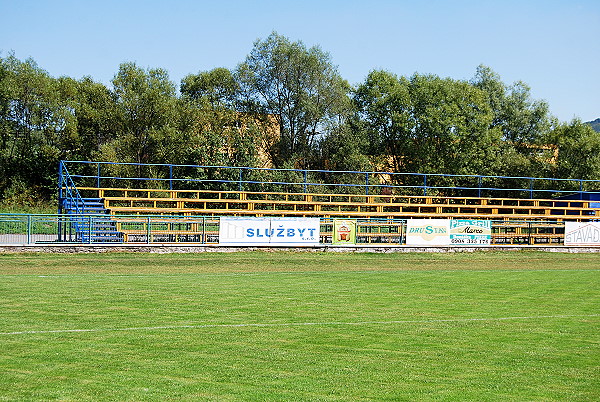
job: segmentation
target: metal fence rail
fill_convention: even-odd
[[[340,171],[298,169],[283,169],[219,166],[123,163],[82,161],[61,161],[59,171],[59,183],[68,182],[62,176],[68,166],[70,178],[77,187],[95,187],[183,189],[218,189],[224,191],[284,191],[308,193],[319,193],[323,192],[377,194],[387,191],[393,191],[398,194],[466,196],[479,197],[502,196],[509,197],[546,198],[569,193],[600,192],[600,180],[565,179],[530,177],[436,174],[396,172]]]
[[[0,245],[63,244],[187,244],[206,245],[219,243],[219,217],[166,216],[123,216],[58,214],[52,215],[20,214],[0,214]],[[564,243],[565,222],[557,221],[503,221],[492,221],[492,237],[491,244],[518,244],[541,245],[545,244],[560,245]],[[356,245],[406,245],[406,219],[356,219]],[[334,219],[329,218],[320,218],[320,245],[332,245]]]
[[[68,217],[56,215],[7,214],[0,214],[0,244],[36,244],[48,242],[56,242],[58,239],[59,227],[62,223],[69,222]]]

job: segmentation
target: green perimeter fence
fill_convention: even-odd
[[[149,216],[68,215],[10,214],[0,214],[0,245],[89,244],[178,244],[215,245],[219,244],[219,217]],[[491,221],[491,245],[560,245],[564,244],[565,225],[560,221]],[[353,219],[356,224],[356,232],[355,241],[357,245],[406,245],[407,219]],[[319,245],[333,245],[334,219],[320,218]]]

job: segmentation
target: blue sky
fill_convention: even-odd
[[[600,117],[600,0],[445,1],[331,0],[278,1],[256,0],[171,1],[141,0],[68,1],[64,0],[0,0],[0,55],[5,56],[12,50],[19,59],[30,57],[53,76],[67,75],[78,79],[87,75],[108,85],[122,62],[132,61],[145,68],[164,67],[177,85],[185,75],[218,67],[235,68],[251,50],[255,40],[276,31],[294,41],[301,40],[308,46],[318,45],[330,54],[341,75],[352,84],[359,84],[372,69],[384,69],[399,75],[409,76],[416,72],[460,79],[472,78],[479,63],[489,66],[508,84],[521,80],[531,86],[533,99],[546,99],[553,115],[566,122],[577,116],[586,122]]]

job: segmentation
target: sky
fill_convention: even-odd
[[[274,31],[293,41],[301,41],[308,47],[317,46],[329,53],[340,74],[354,86],[363,82],[370,71],[382,69],[400,76],[430,74],[462,80],[473,79],[477,66],[482,64],[492,68],[507,85],[520,80],[530,86],[532,99],[548,101],[551,114],[566,122],[576,117],[586,122],[600,117],[600,0],[494,0],[430,0],[426,1],[380,0],[278,0],[166,0],[0,0],[0,58],[12,53],[20,60],[31,58],[53,77],[66,76],[78,79],[88,76],[109,86],[121,63],[132,62],[143,68],[165,68],[177,86],[186,75],[221,67],[233,69],[247,57],[256,40],[265,38]]]

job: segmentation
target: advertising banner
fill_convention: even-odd
[[[573,222],[567,221],[565,224],[565,232],[564,245],[583,245],[596,246],[600,245],[600,222]]]
[[[407,222],[406,245],[417,245],[421,246],[426,245],[450,245],[450,220],[446,219],[409,219]]]
[[[491,221],[479,220],[450,220],[450,245],[491,245],[491,235],[492,231],[491,226]]]
[[[221,217],[219,229],[219,244],[224,245],[247,245],[251,246],[268,245],[291,246],[313,246],[319,244],[320,228],[320,218],[292,218],[282,217],[260,218]]]
[[[349,220],[333,219],[333,233],[332,244],[335,245],[352,244],[356,244],[356,220]]]

